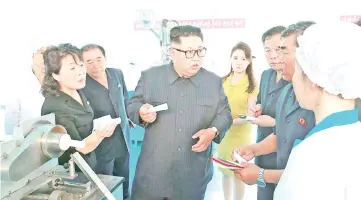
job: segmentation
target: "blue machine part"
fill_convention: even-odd
[[[136,126],[136,128],[132,129],[131,128],[130,134],[131,146],[130,165],[130,177],[129,175],[130,181],[130,186],[131,188],[132,184],[134,178],[136,166],[141,150],[141,146],[144,138],[144,128],[140,127],[141,126]],[[129,91],[128,93],[130,98],[134,95],[134,91]]]

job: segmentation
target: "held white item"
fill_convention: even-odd
[[[112,119],[109,114],[105,116],[101,117],[93,120],[93,131],[96,130],[100,129],[110,124],[111,123],[116,122],[114,123],[119,124],[121,123],[121,119],[120,118],[116,118]]]
[[[259,119],[251,116],[247,116],[245,120],[250,121],[255,121]]]
[[[239,115],[239,118],[246,121],[255,121],[259,119],[257,118],[252,116],[246,115]]]
[[[120,124],[121,123],[121,119],[119,118],[113,118],[115,119],[111,119],[117,124]]]
[[[242,157],[238,154],[234,152],[233,155],[236,160],[240,163],[247,163],[247,161]]]
[[[60,149],[65,151],[66,150],[70,148],[68,147],[83,148],[85,147],[85,142],[83,141],[72,140],[70,136],[71,135],[65,134],[63,135],[62,135],[60,139],[59,144]]]
[[[162,104],[154,107],[150,109],[151,111],[156,112],[167,110],[168,110],[168,106],[166,102],[165,104]]]
[[[101,117],[93,120],[93,131],[99,129],[104,126],[105,122],[109,120],[111,120],[111,119],[110,115],[106,115],[106,116]]]

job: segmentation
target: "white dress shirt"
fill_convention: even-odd
[[[5,108],[5,133],[8,135],[13,133],[14,127],[19,127],[22,122],[31,119],[41,116],[41,108],[44,101],[44,98],[40,92],[41,86],[37,78],[30,69],[26,73],[17,86],[17,89],[13,93],[14,96],[9,98],[10,100],[6,103]]]

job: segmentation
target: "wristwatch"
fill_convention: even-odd
[[[211,129],[214,133],[215,131],[215,137],[217,137],[219,135],[218,130],[216,127],[211,127]]]
[[[263,177],[264,175],[264,169],[261,168],[258,174],[257,184],[259,187],[263,188],[267,185],[266,184]]]

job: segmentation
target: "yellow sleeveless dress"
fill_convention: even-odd
[[[223,85],[225,93],[228,98],[228,101],[231,108],[232,114],[232,118],[237,119],[239,114],[246,114],[248,111],[248,98],[252,96],[257,96],[259,91],[257,86],[251,94],[246,92],[249,84],[248,77],[246,76],[239,82],[233,86],[231,82],[233,76],[229,76],[224,82]],[[244,124],[240,125],[232,125],[221,142],[218,146],[218,157],[227,160],[231,160],[231,156],[233,149],[241,145],[248,145],[252,143],[252,135],[251,137],[252,125],[250,124]],[[219,170],[227,175],[234,176],[233,171],[220,167]]]

